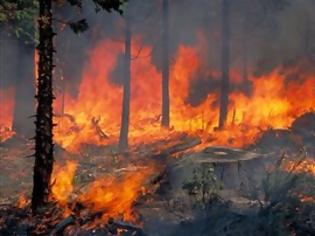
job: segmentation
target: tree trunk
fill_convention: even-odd
[[[38,22],[39,26],[39,41],[38,50],[39,54],[38,75],[38,85],[36,98],[37,102],[36,119],[35,123],[36,127],[35,144],[35,160],[33,181],[32,208],[34,215],[38,209],[47,203],[50,191],[50,182],[54,159],[53,154],[53,112],[52,105],[54,97],[53,96],[52,80],[53,60],[53,54],[54,50],[53,45],[53,37],[54,35],[52,27],[52,4],[51,0],[39,0],[39,18]]]
[[[221,36],[222,40],[221,57],[221,70],[222,76],[221,85],[220,106],[219,127],[220,129],[224,128],[224,126],[226,122],[228,113],[229,93],[229,78],[230,56],[230,4],[230,0],[223,0],[222,5],[222,27]]]
[[[15,105],[13,123],[13,130],[19,135],[29,138],[34,136],[34,130],[32,127],[32,121],[29,117],[34,114],[34,106],[33,95],[35,91],[34,86],[34,76],[34,54],[35,48],[20,43],[20,54],[18,70],[19,75],[17,76],[16,81],[15,90],[16,88],[15,99]]]
[[[127,16],[125,20],[126,27],[125,32],[125,47],[124,68],[124,75],[123,94],[122,111],[121,122],[121,126],[119,142],[119,148],[122,150],[126,150],[128,147],[128,137],[129,127],[130,105],[130,89],[131,71],[130,66],[131,68],[131,38],[130,21]]]
[[[248,8],[244,7],[243,12],[242,31],[242,40],[241,44],[242,50],[242,62],[243,62],[242,66],[242,70],[243,84],[244,90],[247,96],[250,96],[252,91],[251,84],[249,80],[248,63],[249,62],[248,55],[249,49],[248,51],[249,43],[249,37],[250,33],[248,29],[248,24],[247,20],[249,19],[247,9]]]
[[[247,82],[248,80],[248,60],[247,43],[247,36],[244,36],[244,38],[242,44],[243,50],[242,48],[243,54],[243,66],[242,73],[243,81]]]
[[[169,0],[163,0],[163,38],[162,55],[163,53],[162,60],[162,112],[162,126],[165,127],[169,127],[169,114],[170,110],[169,97]]]

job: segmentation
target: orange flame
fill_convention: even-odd
[[[9,88],[0,88],[0,105],[1,109],[0,122],[0,142],[2,142],[10,138],[14,133],[12,129],[13,121],[13,116],[15,101],[15,89],[11,87]]]
[[[307,160],[303,160],[294,170],[295,173],[304,173],[311,174],[309,175],[315,176],[315,161],[311,159],[305,159]],[[295,166],[295,162],[292,161],[287,163],[286,164],[284,167],[285,170],[290,171]]]
[[[301,173],[308,174],[315,177],[315,161],[312,159],[305,159],[307,160],[303,160],[298,166],[296,166],[296,162],[292,161],[285,163],[284,168],[285,171],[292,171],[292,169],[294,173]],[[302,203],[303,202],[315,203],[315,199],[314,196],[310,196],[302,194],[300,194],[299,197]]]
[[[217,105],[218,97],[218,91],[208,93],[207,97],[198,105],[191,105],[187,101],[192,82],[198,79],[198,73],[202,68],[202,43],[195,46],[180,46],[171,67],[170,80],[171,125],[175,131],[201,134],[205,141],[209,139],[215,144],[228,145],[240,147],[252,142],[262,129],[273,128],[287,128],[296,117],[315,107],[315,73],[298,73],[297,79],[293,80],[286,79],[296,68],[285,69],[281,68],[276,69],[267,75],[249,78],[253,86],[251,97],[237,91],[231,92],[230,99],[229,113],[225,131],[213,132],[218,122],[219,109]],[[66,93],[65,99],[66,107],[64,119],[56,118],[58,126],[55,131],[55,141],[70,151],[75,151],[84,143],[100,145],[117,142],[120,124],[122,88],[115,80],[113,73],[119,57],[123,54],[123,45],[109,40],[105,40],[97,44],[90,54],[83,71],[82,78],[77,98]],[[152,140],[168,135],[168,131],[160,128],[161,100],[161,74],[152,63],[152,57],[140,57],[132,61],[130,132],[129,136],[131,144]],[[242,78],[236,70],[232,69],[231,74],[231,84],[237,84],[242,82]],[[141,39],[136,38],[131,51],[135,53],[141,44]],[[213,80],[219,81],[220,73],[213,71],[205,73],[213,75]],[[150,55],[152,48],[145,46],[142,51],[142,55]],[[57,98],[56,105],[56,111],[60,107],[61,101]]]
[[[77,167],[77,163],[74,161],[67,161],[65,166],[55,165],[54,168],[52,175],[52,187],[51,191],[52,193],[52,197],[56,200],[61,204],[63,204],[67,203],[67,201],[73,190],[73,184],[72,184],[75,172]]]
[[[86,193],[82,194],[80,197],[80,201],[84,204],[88,206],[97,211],[102,210],[104,211],[103,220],[107,220],[109,217],[120,218],[129,221],[136,221],[135,215],[132,209],[134,203],[141,194],[144,193],[144,188],[143,184],[148,177],[154,172],[152,168],[143,169],[135,173],[128,173],[120,177],[107,176],[97,180],[90,185]]]
[[[23,194],[22,193],[19,197],[19,198],[16,204],[18,208],[22,209],[23,208],[24,208],[29,204],[30,200]]]

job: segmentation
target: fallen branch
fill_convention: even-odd
[[[116,233],[118,229],[120,230],[131,231],[132,235],[142,236],[146,236],[142,229],[132,224],[126,222],[115,220],[111,218],[110,218],[108,222],[108,228],[111,233]]]
[[[99,125],[100,118],[96,119],[94,116],[91,120],[92,126],[95,128],[96,132],[101,139],[109,139],[109,136],[103,131]]]
[[[50,236],[60,235],[64,231],[66,227],[74,223],[75,222],[75,218],[72,216],[70,216],[64,219],[55,226],[55,227],[50,234]]]
[[[157,158],[163,159],[180,152],[182,152],[192,148],[200,144],[201,144],[201,140],[198,138],[194,138],[187,141],[180,143],[174,145],[170,147],[165,150],[164,150],[158,154],[152,157]]]

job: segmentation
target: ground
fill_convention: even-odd
[[[194,170],[208,165],[214,167],[213,172],[222,186],[216,192],[219,200],[210,206],[211,216],[231,223],[230,227],[216,221],[218,227],[215,235],[225,235],[218,233],[227,227],[239,230],[238,225],[248,225],[248,215],[261,215],[262,209],[272,209],[274,213],[274,206],[270,207],[273,198],[266,200],[266,190],[262,184],[265,178],[274,181],[268,174],[268,169],[275,168],[285,158],[288,164],[282,167],[281,172],[285,172],[286,179],[276,179],[277,186],[290,186],[281,189],[280,196],[286,196],[292,186],[296,187],[295,177],[291,179],[291,168],[296,173],[304,172],[309,168],[308,176],[313,174],[314,156],[314,136],[302,129],[300,122],[294,132],[290,130],[266,130],[255,143],[243,149],[235,149],[227,147],[216,147],[212,145],[196,148],[200,143],[199,138],[180,133],[166,139],[132,147],[129,153],[119,153],[115,147],[111,146],[98,147],[90,145],[81,148],[79,153],[70,153],[57,145],[55,149],[56,169],[60,171],[54,173],[54,178],[70,171],[66,167],[68,162],[75,160],[76,170],[73,178],[74,188],[66,198],[66,205],[54,204],[45,214],[45,226],[42,218],[32,219],[22,227],[20,223],[21,219],[30,218],[25,198],[31,197],[33,158],[28,156],[32,153],[32,142],[15,137],[0,145],[0,207],[2,214],[19,214],[9,220],[6,216],[1,219],[7,227],[4,232],[25,232],[31,229],[33,233],[53,232],[62,229],[65,235],[71,235],[75,232],[80,232],[84,235],[92,235],[91,231],[96,230],[96,235],[114,235],[120,232],[136,232],[140,235],[177,235],[179,231],[186,228],[187,235],[203,235],[195,227],[212,233],[206,227],[209,215],[201,208],[195,208],[195,195],[190,195],[183,187],[183,182],[194,179]],[[307,216],[303,222],[309,223],[298,223],[305,228],[293,228],[298,236],[300,232],[309,232],[315,212],[313,202],[302,203],[301,198],[306,196],[300,196],[299,206]],[[91,200],[90,192],[94,198],[107,196],[109,192],[114,196],[104,205],[97,209],[98,200]],[[298,182],[300,188],[307,188],[310,194],[313,189],[304,178],[302,182]],[[276,199],[277,205],[290,206],[291,197],[280,200]],[[263,218],[256,217],[253,225],[263,224]],[[291,222],[301,221],[300,213],[296,213]],[[69,187],[66,180],[62,196],[68,194]],[[225,211],[224,218],[216,209],[217,204]],[[91,192],[93,185],[99,190],[105,189],[105,192]],[[8,225],[8,221],[18,223],[17,229]],[[128,215],[121,215],[116,213],[122,209]],[[66,207],[73,213],[63,214]],[[58,181],[54,181],[53,186],[59,185]],[[131,223],[121,222],[122,218]],[[112,214],[103,214],[107,211]],[[297,162],[299,167],[293,165]],[[257,195],[252,197],[253,192]],[[110,216],[114,217],[112,222]],[[224,219],[229,216],[229,220]]]

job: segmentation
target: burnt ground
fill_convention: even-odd
[[[62,209],[56,205],[52,205],[47,211],[44,223],[42,217],[23,223],[23,219],[30,218],[28,208],[19,209],[14,207],[22,193],[29,197],[32,189],[32,172],[33,158],[28,156],[32,153],[32,142],[14,138],[0,144],[0,213],[5,216],[0,221],[6,226],[0,231],[4,235],[26,235],[31,232],[38,234],[46,235],[52,232],[59,236],[62,230],[65,235],[74,235],[74,231],[79,235],[115,235],[122,231],[127,235],[227,235],[279,235],[284,232],[288,235],[294,232],[297,235],[313,235],[315,228],[315,211],[314,207],[315,191],[314,180],[309,183],[310,173],[303,174],[300,181],[298,177],[292,175],[291,170],[287,170],[284,179],[282,173],[276,175],[277,179],[270,178],[269,169],[276,169],[284,159],[298,163],[306,160],[313,161],[315,142],[315,124],[314,113],[308,113],[295,121],[289,130],[268,130],[262,133],[254,144],[242,150],[223,147],[209,147],[197,152],[187,150],[198,144],[198,138],[182,134],[177,134],[170,138],[153,143],[134,147],[130,153],[118,153],[115,147],[97,147],[89,145],[82,147],[81,152],[76,154],[69,153],[57,146],[55,151],[56,163],[61,164],[69,160],[75,160],[79,163],[74,181],[75,185],[74,193],[79,191],[94,180],[106,174],[115,174],[118,170],[123,172],[138,171],[141,166],[152,165],[157,167],[156,174],[146,183],[152,191],[146,195],[141,196],[134,204],[134,210],[138,212],[141,223],[140,227],[116,219],[88,230],[84,226],[94,221],[98,216],[98,212],[89,212],[88,221],[75,214],[73,218],[64,220],[62,214]],[[183,187],[184,182],[194,178],[194,170],[199,170],[208,165],[213,166],[215,175],[221,185],[214,192],[216,197],[212,199],[212,193],[206,196],[207,201],[201,202],[196,197],[199,193],[186,191]],[[301,193],[314,197],[312,201],[301,202]],[[266,178],[270,186],[274,185],[280,188],[272,188],[266,189]],[[301,209],[298,213],[290,208]],[[289,225],[283,229],[277,226]],[[273,226],[270,222],[276,223],[277,227]],[[56,233],[56,227],[62,229]],[[209,228],[209,221],[214,226]]]

